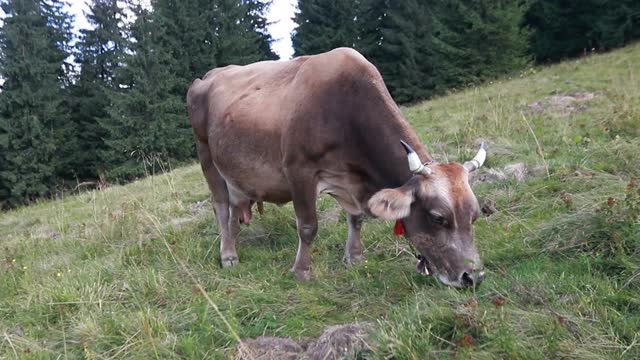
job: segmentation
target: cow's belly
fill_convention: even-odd
[[[320,177],[317,187],[317,194],[328,194],[335,198],[344,209],[349,213],[355,215],[363,214],[364,212],[363,205],[359,199],[361,198],[360,194],[361,190],[357,183],[351,179],[351,175],[345,174],[323,172]]]
[[[210,127],[208,138],[213,160],[218,170],[228,185],[229,189],[230,199],[234,204],[247,200],[256,201],[262,201],[280,204],[291,201],[291,196],[287,180],[283,172],[280,146],[281,138],[279,129],[271,117],[259,116],[252,117],[248,114],[241,111],[235,111],[223,116],[214,117],[214,121]]]
[[[253,168],[249,169],[245,168],[218,168],[227,185],[230,197],[230,202],[235,205],[244,203],[248,200],[257,202],[261,201],[279,204],[283,204],[291,201],[291,194],[286,179],[279,169],[270,168],[270,167],[256,164]]]
[[[218,169],[227,183],[230,198],[230,202],[234,205],[241,205],[251,201],[255,202],[261,201],[279,204],[290,202],[292,198],[287,179],[281,169],[265,165],[255,164],[253,176],[247,176],[246,168],[242,169],[238,167],[227,169]],[[332,174],[321,172],[316,189],[318,195],[328,194],[335,198],[346,211],[351,214],[362,214],[364,210],[359,198],[360,190],[356,183],[352,182],[348,175]]]

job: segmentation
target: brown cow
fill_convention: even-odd
[[[472,162],[440,164],[433,161],[389,94],[377,69],[354,49],[340,48],[323,54],[299,57],[290,61],[266,61],[243,66],[229,66],[212,70],[192,84],[187,95],[188,109],[201,165],[211,192],[221,238],[220,253],[223,267],[237,265],[236,240],[240,224],[251,222],[251,204],[263,201],[280,204],[293,201],[299,238],[298,252],[292,270],[300,281],[311,278],[311,245],[317,231],[316,199],[321,192],[333,196],[347,212],[348,236],[345,248],[346,263],[360,262],[364,257],[360,233],[363,216],[369,214],[385,220],[401,220],[406,228],[406,236],[423,257],[418,266],[420,272],[436,275],[441,282],[458,287],[466,287],[481,283],[484,277],[478,252],[473,241],[472,224],[480,215],[478,203],[468,183],[469,173],[483,164],[486,152],[483,148]]]

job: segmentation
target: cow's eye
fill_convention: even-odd
[[[441,226],[445,226],[447,224],[446,219],[442,216],[433,214],[432,217],[434,223]]]

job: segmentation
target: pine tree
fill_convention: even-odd
[[[65,111],[65,87],[68,83],[65,60],[69,56],[70,18],[62,9],[63,4],[59,1],[15,0],[4,0],[0,5],[6,16],[0,32],[0,75],[4,80],[0,97],[0,206],[14,206],[51,193],[55,185],[56,176],[65,172],[65,157],[70,156],[74,147],[74,130]]]
[[[271,37],[268,33],[265,13],[269,3],[259,0],[216,0],[216,5],[213,14],[216,55],[216,61],[219,67],[233,64],[242,65],[264,60],[274,60],[279,58],[270,48]]]
[[[339,47],[352,47],[357,48],[360,34],[359,21],[361,2],[367,0],[298,0],[298,8],[294,20],[298,25],[292,36],[292,44],[296,56],[318,54]]]
[[[361,38],[359,48],[366,57],[375,64],[381,73],[390,92],[397,102],[404,103],[426,98],[434,94],[434,71],[431,50],[431,19],[425,5],[416,0],[399,1],[383,0],[370,0],[365,2],[364,10],[362,16]]]
[[[163,38],[158,46],[162,46],[176,60],[175,64],[176,68],[170,70],[184,81],[184,89],[180,90],[183,94],[192,80],[201,76],[216,65],[216,54],[214,30],[215,26],[213,15],[216,2],[207,0],[155,0],[152,2],[153,8],[153,20],[158,27],[162,29]]]
[[[124,26],[125,16],[123,10],[118,4],[116,0],[93,0],[90,6],[90,12],[86,15],[91,28],[80,31],[80,38],[76,46],[75,58],[80,70],[77,80],[72,88],[71,117],[77,128],[79,144],[77,153],[73,157],[74,161],[71,166],[80,178],[95,178],[110,166],[101,159],[101,153],[105,148],[104,139],[108,134],[100,124],[109,121],[108,109],[112,93],[120,91],[116,71],[122,65],[127,47],[127,41]]]
[[[131,49],[118,73],[122,90],[111,98],[112,103],[109,109],[110,120],[100,122],[107,134],[105,160],[118,165],[106,173],[109,177],[124,180],[140,175],[144,171],[141,161],[152,159],[179,161],[191,158],[195,154],[192,133],[185,111],[185,94],[190,83],[212,68],[229,64],[244,64],[261,60],[278,58],[269,47],[271,39],[266,30],[266,21],[264,14],[267,4],[260,0],[217,0],[213,1],[197,0],[152,0],[152,9],[148,9],[135,2],[130,6],[136,19],[130,29]]]
[[[200,77],[213,67],[234,64],[242,65],[262,60],[277,59],[277,55],[270,49],[271,38],[268,33],[265,12],[269,4],[262,0],[153,0],[152,0],[154,21],[162,28],[165,36],[162,40],[162,44],[177,62],[178,68],[172,70],[177,76],[185,80],[185,90],[195,77]]]
[[[591,49],[604,50],[622,46],[634,39],[640,38],[640,2],[636,0],[583,0],[574,2],[562,0],[536,0],[526,14],[525,23],[534,30],[531,46],[531,51],[538,61],[556,61],[566,57],[578,56]]]
[[[513,0],[479,0],[472,2],[461,0],[442,0],[435,2],[432,9],[435,26],[434,43],[439,72],[438,81],[442,89],[472,84],[511,73],[524,67],[529,61],[527,50],[528,31],[520,26],[527,7],[526,3]]]
[[[116,75],[121,79],[121,86],[124,90],[112,95],[108,121],[100,122],[107,132],[105,158],[110,164],[117,164],[107,171],[108,178],[126,180],[144,174],[146,165],[160,161],[167,162],[183,160],[189,158],[193,152],[193,142],[190,129],[183,124],[187,122],[183,94],[179,95],[184,86],[183,81],[170,70],[178,68],[176,61],[167,50],[168,44],[162,42],[169,38],[155,20],[152,12],[137,4],[131,8],[136,19],[130,29],[133,40],[130,51]]]

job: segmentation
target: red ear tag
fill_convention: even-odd
[[[394,227],[394,235],[399,236],[405,235],[405,229],[402,220],[397,220]]]

